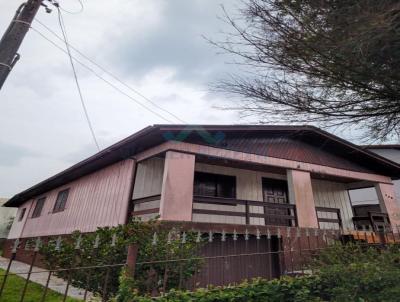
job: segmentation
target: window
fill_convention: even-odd
[[[232,176],[221,175],[208,173],[199,172],[195,172],[194,181],[194,195],[203,196],[215,197],[230,198],[236,198],[236,177]]]
[[[26,208],[23,208],[20,213],[19,216],[18,221],[22,221],[24,217],[26,210]]]
[[[32,214],[32,218],[35,218],[40,216],[46,199],[46,197],[42,197],[38,199],[37,199],[35,207]]]
[[[67,197],[68,199],[69,189],[67,189],[59,192],[53,209],[53,213],[59,212],[64,210],[66,205]]]

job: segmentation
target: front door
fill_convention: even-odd
[[[289,204],[287,182],[283,180],[279,180],[273,179],[263,178],[262,182],[263,192],[263,199],[266,204],[264,208],[264,213],[269,215],[265,217],[265,224],[268,225],[291,226],[291,221],[288,219],[276,217],[272,217],[275,215],[290,215],[290,209],[284,208],[280,208],[278,205],[274,207],[274,204]]]

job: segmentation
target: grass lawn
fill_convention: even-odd
[[[25,283],[25,279],[15,275],[9,275],[6,282],[5,288],[1,297],[0,296],[0,301],[9,302],[19,302],[23,288]],[[44,287],[35,283],[30,282],[27,289],[25,296],[24,302],[36,302],[41,301],[41,298],[44,291]],[[48,289],[45,301],[50,302],[62,301],[63,295]],[[3,279],[2,275],[6,272],[0,268],[0,286],[1,286]],[[77,299],[67,298],[67,301],[69,302],[82,301]]]

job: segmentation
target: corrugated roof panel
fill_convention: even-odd
[[[327,150],[325,141],[318,142],[314,145],[303,141],[301,137],[295,137],[292,135],[279,134],[269,135],[265,133],[263,136],[251,134],[245,135],[237,135],[230,137],[229,133],[222,142],[217,146],[219,147],[231,150],[285,159],[293,160],[301,162],[316,164],[333,167],[362,172],[371,172],[371,171],[352,161],[341,156],[336,155]],[[192,136],[185,141],[200,144],[209,144],[198,137]]]

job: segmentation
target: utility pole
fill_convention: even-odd
[[[43,0],[28,0],[19,6],[13,19],[0,41],[0,89],[1,89],[8,75],[21,56],[17,52],[25,36],[28,31],[33,20],[41,5]]]

